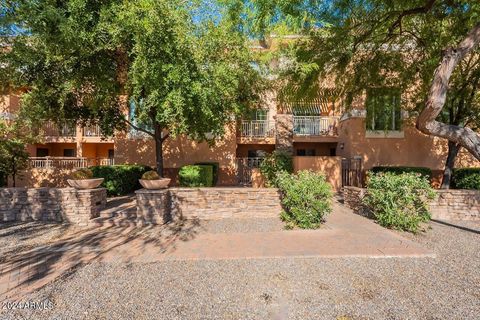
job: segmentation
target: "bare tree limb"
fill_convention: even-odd
[[[418,117],[416,126],[418,130],[426,134],[440,137],[459,144],[469,151],[476,158],[480,161],[480,135],[469,128],[446,124],[436,121],[437,117],[443,109],[445,102],[450,78],[455,68],[465,57],[469,53],[479,46],[480,42],[480,21],[473,28],[462,42],[455,48],[450,48],[445,51],[441,62],[435,71],[425,108]]]

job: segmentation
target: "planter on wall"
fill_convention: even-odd
[[[77,180],[68,179],[67,182],[70,186],[76,189],[93,189],[97,188],[101,185],[104,180],[104,178],[97,178],[93,179],[89,179]]]
[[[171,180],[170,178],[163,178],[161,179],[151,180],[139,179],[140,184],[144,187],[143,188],[150,190],[154,190],[167,188]]]

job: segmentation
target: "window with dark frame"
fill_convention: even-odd
[[[366,129],[373,131],[402,131],[401,106],[401,90],[394,88],[372,88],[367,91],[366,112],[367,110],[366,125]]]

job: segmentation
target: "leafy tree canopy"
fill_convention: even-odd
[[[157,142],[157,166],[162,167],[161,145],[168,135],[184,134],[192,138],[200,140],[223,133],[224,125],[233,115],[246,109],[258,99],[259,78],[252,65],[246,39],[228,19],[223,19],[219,13],[206,14],[205,6],[213,1],[142,0],[138,1],[86,0],[50,1],[21,0],[7,2],[0,21],[3,42],[7,47],[0,56],[2,83],[27,90],[22,99],[22,115],[40,122],[44,119],[77,119],[82,122],[98,122],[104,134],[111,135],[117,130],[124,130],[130,125],[154,137]],[[129,100],[136,106],[133,118],[127,119],[125,115]],[[23,31],[11,37],[11,26]]]

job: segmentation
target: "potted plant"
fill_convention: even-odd
[[[143,174],[141,179],[139,179],[140,184],[146,189],[153,190],[162,189],[167,188],[171,180],[170,178],[161,178],[156,171],[148,171]]]
[[[104,178],[93,178],[93,172],[89,169],[83,168],[77,170],[72,173],[71,178],[67,180],[68,184],[72,187],[76,189],[92,189],[96,188],[100,186],[104,180]]]

